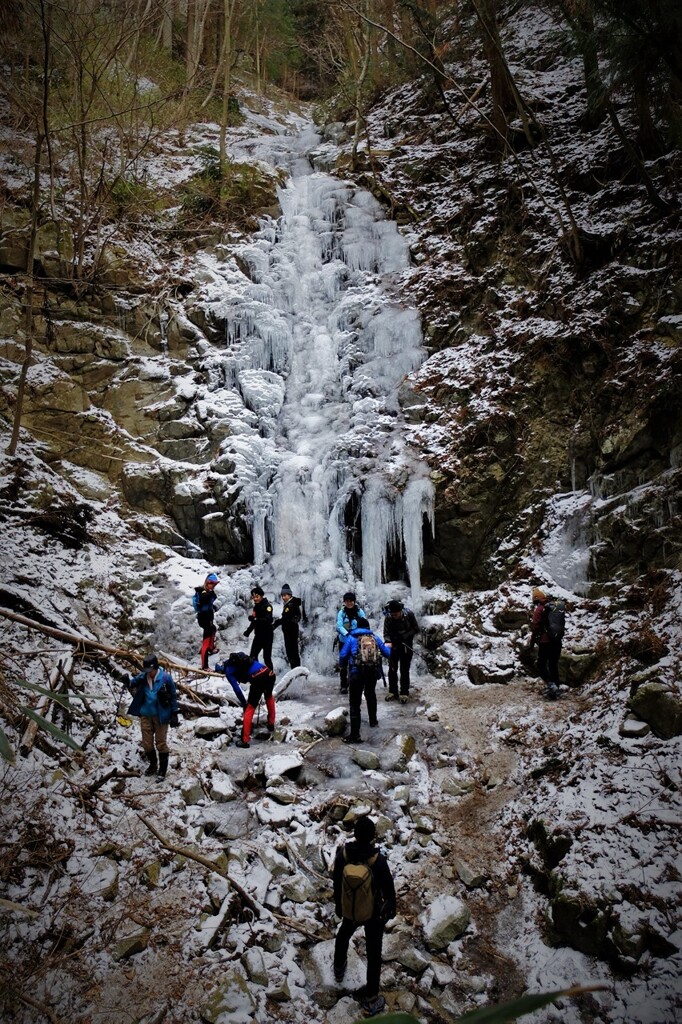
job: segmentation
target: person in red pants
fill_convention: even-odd
[[[264,698],[267,710],[267,728],[270,733],[274,732],[276,716],[276,708],[273,693],[276,676],[270,668],[243,652],[233,652],[229,656],[225,664],[216,665],[216,671],[224,672],[244,710],[242,733],[241,738],[235,742],[236,747],[246,748],[250,747],[250,741],[253,718],[261,699]],[[249,683],[248,698],[244,698],[242,687]]]
[[[206,577],[203,586],[196,587],[193,599],[193,606],[197,616],[197,621],[203,632],[203,637],[200,655],[201,659],[201,666],[204,671],[209,669],[209,654],[218,651],[215,643],[216,629],[214,622],[214,608],[216,597],[215,589],[218,584],[219,579],[216,573],[209,573]]]

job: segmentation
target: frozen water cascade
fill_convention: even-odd
[[[290,176],[279,192],[282,216],[276,221],[267,217],[253,240],[240,248],[237,259],[201,253],[195,275],[200,287],[200,302],[213,322],[225,324],[225,350],[206,354],[212,397],[230,422],[218,461],[233,465],[262,580],[273,585],[287,578],[304,595],[308,608],[338,600],[343,590],[361,581],[365,600],[378,610],[388,594],[386,580],[409,580],[412,602],[418,604],[424,523],[432,523],[433,499],[429,472],[407,445],[396,389],[424,357],[418,312],[402,305],[396,294],[399,274],[409,265],[408,244],[371,194],[313,168],[308,155],[319,143],[319,137],[306,128],[297,134],[259,137],[242,144],[242,154],[288,170]],[[234,391],[241,395],[242,412],[234,423]]]

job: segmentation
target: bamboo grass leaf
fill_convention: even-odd
[[[34,721],[42,728],[53,736],[53,737],[77,751],[82,749],[69,735],[39,714],[25,706],[21,706],[20,711]]]
[[[15,755],[7,737],[0,726],[0,755],[6,762],[14,763],[15,759]]]

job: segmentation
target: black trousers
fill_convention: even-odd
[[[400,694],[408,696],[410,686],[410,666],[413,655],[412,650],[399,643],[394,643],[391,652],[388,665],[388,684],[389,690],[394,696],[398,696],[398,674],[400,677]]]
[[[538,648],[538,671],[544,682],[559,685],[559,672],[558,668],[562,645],[561,639],[549,639],[548,641],[539,643]]]
[[[262,660],[271,670],[273,669],[272,656],[273,634],[272,628],[265,630],[260,630],[256,626],[250,652],[251,657],[257,659],[261,651],[263,655]]]
[[[361,675],[352,673],[349,678],[350,735],[357,738],[360,734],[361,720],[361,708],[363,693],[367,704],[367,711],[370,725],[375,724],[377,720],[376,675],[368,676],[364,679]]]
[[[381,968],[382,964],[382,948],[384,929],[384,922],[375,917],[362,924],[343,918],[336,936],[334,954],[334,967],[341,969],[347,960],[349,944],[352,936],[358,927],[364,927],[367,959],[367,998],[375,998],[379,993]]]
[[[299,642],[299,626],[297,622],[286,626],[282,625],[282,630],[284,642],[286,658],[290,668],[295,668],[300,666]]]

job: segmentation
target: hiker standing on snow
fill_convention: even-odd
[[[384,699],[388,702],[399,699],[403,705],[409,700],[410,678],[410,666],[414,652],[413,647],[414,641],[420,630],[414,613],[397,600],[391,600],[387,604],[383,627],[384,642],[391,644],[391,655],[389,660],[388,677],[389,692]],[[400,692],[398,688],[398,675],[400,679]]]
[[[300,666],[299,644],[299,627],[302,611],[302,602],[298,597],[294,597],[291,589],[286,582],[281,589],[281,595],[283,606],[281,615],[273,624],[273,631],[281,625],[285,648],[286,657],[290,668],[296,668]]]
[[[559,697],[559,662],[565,625],[565,605],[563,601],[551,598],[538,588],[533,588],[532,594],[533,606],[530,647],[531,651],[538,644],[538,656],[537,669],[546,686],[545,695],[550,701]]]
[[[361,817],[354,824],[354,840],[337,849],[333,871],[333,885],[336,916],[342,918],[335,942],[333,969],[336,982],[341,985],[346,971],[349,942],[356,929],[362,925],[365,931],[367,964],[367,982],[359,1001],[367,1016],[374,1016],[385,1008],[385,998],[379,994],[382,959],[382,946],[385,923],[396,915],[396,895],[392,875],[385,856],[374,844],[376,829],[374,821],[368,817]]]
[[[262,650],[263,660],[271,671],[273,670],[272,657],[273,631],[273,609],[271,603],[266,600],[263,590],[259,587],[255,587],[250,591],[253,602],[253,608],[249,615],[250,623],[242,636],[247,637],[254,631],[254,638],[251,645],[250,654],[252,658],[257,658]]]
[[[387,645],[370,629],[369,623],[364,617],[358,617],[357,626],[347,637],[340,652],[339,665],[348,667],[350,722],[350,734],[344,738],[344,743],[362,742],[360,732],[362,696],[364,692],[370,728],[378,726],[377,711],[376,684],[382,673],[381,662],[381,654],[390,659],[391,647]]]
[[[167,743],[168,726],[175,727],[179,726],[177,692],[171,674],[159,666],[157,655],[149,655],[143,659],[143,672],[131,677],[128,685],[134,696],[127,713],[140,718],[142,744],[149,766],[145,772],[146,776],[157,775],[160,779],[166,776],[169,757],[169,749]]]
[[[366,617],[364,610],[356,605],[356,595],[352,592],[346,592],[343,597],[343,605],[337,615],[336,628],[338,645],[341,649],[352,629],[356,628],[358,619]],[[340,693],[348,693],[347,664],[342,664],[340,668]]]
[[[201,666],[204,671],[209,669],[209,654],[218,650],[215,644],[216,629],[214,622],[214,607],[216,599],[215,589],[219,581],[217,574],[209,573],[206,577],[203,585],[195,588],[193,599],[193,606],[196,613],[198,625],[203,629],[203,640],[201,648]]]
[[[262,698],[265,699],[267,710],[267,728],[270,733],[275,732],[276,708],[273,692],[276,677],[270,668],[243,652],[232,652],[224,664],[216,665],[216,671],[223,672],[230,683],[244,710],[242,733],[241,737],[234,745],[241,748],[249,748],[254,714]],[[242,687],[249,684],[248,698],[244,698]]]

